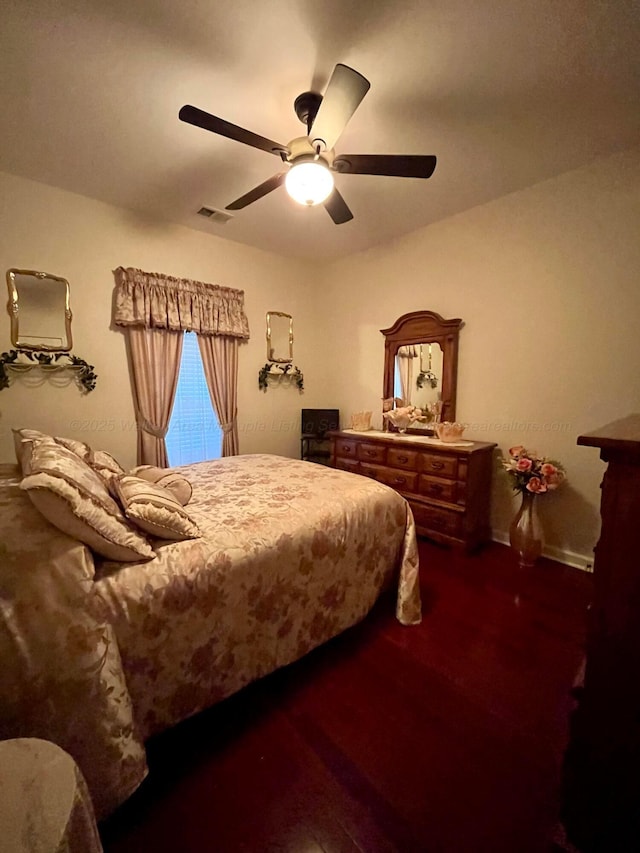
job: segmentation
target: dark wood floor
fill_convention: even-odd
[[[556,815],[559,766],[565,739],[570,687],[581,658],[592,576],[543,559],[532,571],[520,570],[509,548],[494,544],[472,557],[424,542],[420,543],[424,622],[418,627],[401,627],[393,617],[393,599],[384,598],[365,622],[301,660],[149,743],[150,777],[137,792],[101,829],[106,853],[153,851],[244,853],[383,853],[547,853]]]

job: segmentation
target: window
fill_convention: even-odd
[[[222,432],[211,403],[204,373],[196,333],[186,332],[184,337],[179,376],[174,404],[166,440],[168,459],[171,466],[182,465],[205,460],[221,458]]]

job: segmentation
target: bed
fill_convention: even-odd
[[[87,780],[98,816],[105,817],[138,786],[147,772],[143,742],[153,735],[240,690],[243,686],[293,661],[363,619],[384,589],[397,584],[396,616],[404,626],[420,622],[417,549],[413,519],[407,503],[395,491],[362,477],[310,463],[266,455],[245,455],[180,468],[194,488],[188,509],[202,536],[181,542],[153,543],[155,557],[146,561],[121,563],[95,557],[89,549],[46,522],[20,488],[18,469],[5,470],[0,480],[0,653],[4,675],[0,687],[0,736],[5,737],[42,737],[57,743],[74,757]]]

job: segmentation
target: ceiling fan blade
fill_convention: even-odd
[[[324,205],[335,224],[342,224],[353,219],[353,214],[335,186],[332,193],[324,203]]]
[[[258,200],[279,187],[284,181],[287,172],[283,172],[273,176],[247,193],[226,206],[225,210],[239,210]]]
[[[321,104],[310,131],[309,138],[314,146],[319,143],[328,149],[332,149],[343,131],[347,123],[363,99],[370,87],[369,81],[355,70],[343,64],[337,64],[330,79]]]
[[[184,105],[179,112],[179,118],[183,121],[225,137],[279,156],[283,152],[287,151],[286,146],[242,128],[210,114],[191,105]]]
[[[429,178],[435,170],[437,159],[434,155],[341,155],[333,162],[333,168],[340,173],[375,175],[418,178]]]

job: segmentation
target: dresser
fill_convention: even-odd
[[[577,705],[571,717],[569,743],[565,756],[563,774],[562,818],[568,839],[582,853],[637,853],[640,849],[640,548],[640,415],[633,415],[579,437],[577,444],[600,449],[600,458],[608,463],[601,489],[601,531],[594,558],[594,591],[588,626],[586,657],[583,682],[576,690]]]
[[[410,503],[418,533],[441,543],[460,545],[471,551],[490,538],[490,501],[494,443],[478,442],[444,443],[435,438],[377,431],[360,432],[345,430],[329,433],[333,467],[372,478],[398,491]]]

